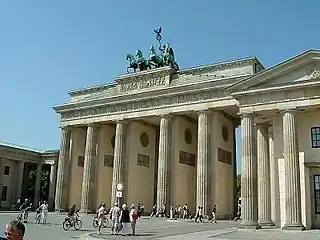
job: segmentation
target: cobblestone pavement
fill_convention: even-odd
[[[255,231],[237,230],[237,224],[231,221],[221,221],[217,224],[206,223],[200,224],[187,221],[169,221],[162,219],[150,219],[146,218],[140,219],[137,225],[137,236],[131,237],[114,236],[110,235],[110,228],[103,229],[103,235],[97,235],[96,230],[92,226],[92,221],[93,215],[80,215],[83,225],[82,229],[78,231],[73,230],[65,231],[62,228],[62,222],[65,218],[65,214],[61,214],[49,213],[48,224],[44,225],[34,223],[34,213],[31,213],[29,219],[32,221],[26,225],[26,233],[25,240],[43,239],[50,240],[77,240],[120,239],[150,239],[177,240],[181,239],[186,240],[201,240],[205,239],[220,240],[270,240],[311,240],[320,239],[320,230],[311,230],[303,232],[294,232],[282,231],[279,229],[268,229]],[[12,220],[16,219],[18,213],[0,213],[0,225],[3,226]],[[0,235],[3,236],[3,231]]]

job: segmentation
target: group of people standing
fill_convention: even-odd
[[[127,205],[123,204],[121,208],[118,205],[118,203],[115,203],[109,212],[111,221],[111,233],[112,235],[116,235],[122,232],[122,235],[128,236],[129,235],[135,235],[136,223],[136,222],[139,217],[138,213],[136,210],[134,205],[131,205],[130,209],[128,209]],[[101,234],[101,228],[103,224],[104,219],[107,217],[108,212],[105,207],[105,204],[101,204],[101,205],[97,212],[99,221],[98,232],[98,234]]]

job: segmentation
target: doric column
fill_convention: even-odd
[[[90,124],[87,129],[86,143],[85,150],[85,155],[83,173],[82,189],[81,196],[81,205],[80,212],[87,213],[90,211],[91,204],[90,203],[90,197],[92,197],[90,194],[90,182],[92,171],[92,162],[96,156],[97,131],[97,127],[94,125]]]
[[[169,187],[168,179],[169,175],[168,171],[170,156],[171,158],[171,139],[170,141],[171,133],[171,115],[164,115],[166,116],[161,116],[160,123],[159,145],[158,164],[158,168],[157,191],[157,206],[158,210],[164,206],[166,207],[166,211],[170,210],[168,204],[169,199],[168,195]]]
[[[284,150],[285,184],[285,188],[286,218],[286,223],[283,229],[294,230],[303,230],[305,229],[302,223],[301,216],[301,198],[300,179],[299,158],[298,139],[295,118],[295,110],[287,110],[283,112],[283,142]]]
[[[272,226],[274,225],[271,220],[271,208],[270,185],[270,168],[269,145],[269,141],[268,130],[271,124],[267,123],[257,124],[257,155],[258,177],[258,223],[262,226]]]
[[[197,184],[196,207],[200,206],[204,208],[202,212],[206,215],[210,213],[209,204],[209,192],[208,169],[208,164],[210,151],[209,128],[209,121],[211,112],[209,111],[198,112],[198,136],[197,159]]]
[[[241,115],[241,122],[242,144],[242,163],[241,186],[241,193],[242,217],[242,221],[239,228],[254,228],[256,229],[260,227],[257,223],[258,217],[257,194],[257,166],[256,149],[254,121],[254,118],[252,114]]]
[[[34,206],[38,207],[39,206],[39,202],[41,199],[40,200],[41,186],[41,180],[42,168],[42,164],[40,163],[41,164],[37,164],[36,176],[35,189],[34,202]]]
[[[273,131],[269,131],[269,140],[270,170],[270,182],[271,210],[271,219],[273,223],[277,226],[279,224],[280,218],[280,204],[279,197],[280,199],[279,193],[280,195],[279,188],[279,177],[278,166],[278,162],[275,156],[275,144],[273,135]]]
[[[20,198],[21,200],[22,194],[23,182],[24,172],[24,168],[25,162],[21,162],[23,161],[17,163],[18,169],[18,175],[16,180],[18,181],[16,187],[17,185],[16,189],[16,193],[15,194],[16,198]]]
[[[52,164],[51,166],[50,173],[50,179],[49,190],[48,203],[50,207],[50,208],[54,206],[54,195],[55,191],[56,177],[57,167],[56,167],[57,165],[56,164]]]
[[[67,202],[66,204],[66,199],[64,199],[64,195],[65,195],[63,191],[64,189],[64,185],[66,180],[65,177],[66,168],[68,163],[69,158],[70,142],[71,133],[70,129],[66,128],[62,128],[61,140],[60,147],[58,164],[57,175],[56,187],[55,202],[55,210],[58,211],[65,209]]]
[[[115,143],[114,152],[114,158],[113,173],[112,186],[112,190],[111,205],[113,205],[116,201],[117,203],[116,190],[116,183],[120,181],[124,183],[124,170],[125,154],[126,150],[125,141],[126,128],[127,122],[125,121],[118,121],[116,127]],[[125,189],[128,186],[124,186]]]

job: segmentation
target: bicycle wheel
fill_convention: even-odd
[[[69,220],[65,220],[63,223],[63,228],[66,232],[67,231],[69,230],[71,226],[71,222]]]
[[[109,225],[109,221],[106,217],[103,222],[103,226],[102,224],[103,228],[107,228]]]
[[[99,224],[99,220],[95,217],[94,219],[93,217],[93,227],[96,228],[97,228]]]
[[[74,223],[74,229],[77,230],[81,229],[82,225],[82,221],[78,219],[78,221],[77,219]]]

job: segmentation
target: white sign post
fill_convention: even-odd
[[[117,199],[118,207],[120,207],[120,198],[122,198],[123,194],[124,185],[123,182],[119,181],[116,183],[116,195]]]

